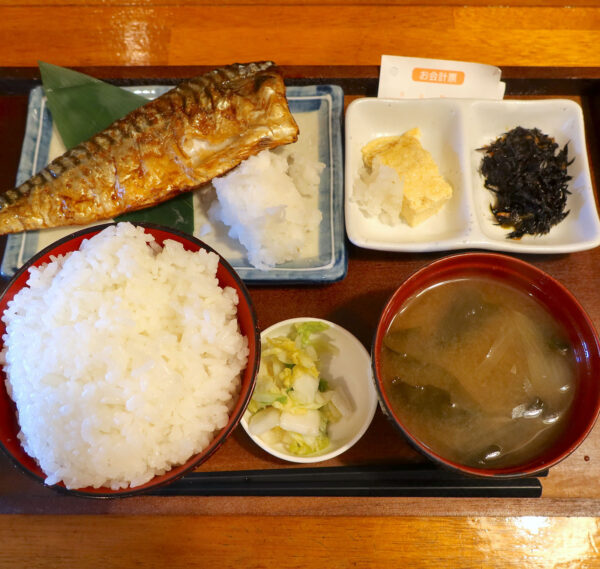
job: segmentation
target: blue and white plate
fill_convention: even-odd
[[[318,233],[312,243],[307,242],[299,260],[275,266],[267,270],[260,270],[249,264],[242,246],[227,236],[227,229],[210,223],[198,196],[194,194],[194,207],[190,214],[193,218],[194,235],[221,253],[245,281],[257,283],[328,283],[343,279],[347,271],[347,254],[345,240],[343,210],[344,197],[341,122],[343,110],[343,91],[338,85],[317,85],[313,86],[293,86],[286,88],[291,111],[299,125],[300,135],[297,145],[301,151],[325,164],[321,177],[318,198],[318,206],[323,216]],[[35,87],[30,95],[25,135],[17,177],[17,185],[39,171],[51,160],[66,150],[52,123],[52,119],[42,87]],[[12,276],[31,256],[51,243],[82,228],[70,227],[27,232],[8,236],[6,247],[0,270],[4,276]],[[132,91],[151,99],[161,95],[171,87],[165,86],[128,87]]]

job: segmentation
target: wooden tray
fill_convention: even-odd
[[[450,498],[411,496],[322,496],[143,496],[118,500],[95,500],[66,496],[42,486],[13,467],[7,457],[0,455],[0,513],[91,513],[148,514],[152,513],[358,515],[600,515],[600,491],[595,486],[600,474],[600,427],[596,427],[581,447],[542,479],[542,496],[538,498]],[[360,249],[349,244],[348,276],[340,282],[321,286],[250,286],[261,329],[284,319],[302,316],[320,317],[336,322],[350,331],[369,348],[379,313],[396,286],[417,269],[448,253],[399,254]],[[599,150],[596,132],[600,126],[600,73],[595,69],[506,68],[502,72],[507,85],[507,97],[570,97],[582,105],[585,117],[588,148],[597,200]],[[22,141],[29,89],[40,82],[36,69],[0,69],[0,136],[11,145],[0,157],[0,184],[6,188],[13,186]],[[358,444],[342,456],[322,464],[321,467],[362,466],[402,469],[429,468],[429,463],[408,445],[378,410],[372,426]],[[600,276],[600,247],[592,250],[565,255],[529,255],[521,257],[557,278],[567,286],[584,306],[596,326],[600,329],[600,299],[596,282]],[[376,95],[378,67],[292,67],[283,69],[289,84],[334,83],[344,88],[346,104],[355,97]],[[265,454],[238,428],[232,437],[199,471],[206,473],[233,472],[287,468],[291,466]],[[205,68],[81,68],[84,72],[122,84],[165,83],[202,72]],[[0,255],[4,243],[0,239]]]

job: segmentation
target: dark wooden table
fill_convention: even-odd
[[[335,516],[342,528],[351,528],[354,517],[406,517],[412,525],[403,529],[421,536],[423,517],[434,516],[444,520],[456,516],[456,522],[467,528],[473,519],[539,516],[600,517],[600,426],[596,428],[581,447],[542,479],[543,492],[540,498],[496,498],[350,497],[146,496],[107,501],[76,498],[62,495],[39,484],[14,468],[6,457],[0,455],[0,512],[6,514],[45,514],[45,527],[54,520],[68,531],[77,527],[77,521],[65,514],[171,515],[188,517],[209,515],[221,529],[231,523],[239,529],[247,524],[264,523],[275,532],[278,521],[259,521],[255,516],[281,517],[288,528],[325,516]],[[378,252],[358,248],[348,243],[349,261],[347,277],[340,282],[324,285],[249,286],[261,329],[284,319],[300,316],[321,317],[344,326],[369,348],[380,311],[397,286],[418,268],[449,253],[443,252],[415,254]],[[594,69],[505,68],[502,73],[507,85],[507,97],[569,97],[583,106],[586,124],[588,146],[595,188],[599,178],[600,152],[596,133],[600,127],[600,74]],[[13,186],[24,131],[28,90],[38,82],[35,68],[0,69],[0,137],[4,141],[0,159],[0,188]],[[587,311],[596,327],[600,329],[600,247],[589,251],[558,255],[523,255],[519,256],[557,278],[571,290]],[[412,449],[378,411],[369,431],[353,449],[322,466],[381,465],[402,468],[428,465],[424,458]],[[376,95],[377,67],[283,67],[289,84],[336,83],[343,87],[347,103],[355,97]],[[235,471],[284,468],[290,466],[263,453],[239,427],[231,439],[200,469],[204,472]],[[188,77],[205,68],[81,68],[85,72],[123,84],[169,82],[179,77]],[[28,524],[17,517],[6,523],[13,537]],[[140,517],[143,528],[152,527],[152,522]]]

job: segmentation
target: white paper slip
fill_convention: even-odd
[[[503,99],[506,84],[501,81],[501,70],[494,66],[469,62],[383,55],[381,59],[378,98],[400,99],[405,98],[438,98]]]

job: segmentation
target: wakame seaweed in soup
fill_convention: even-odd
[[[454,462],[480,468],[498,468],[515,466],[543,453],[560,435],[566,424],[574,395],[575,359],[564,330],[539,302],[512,287],[485,278],[454,279],[430,288],[412,298],[395,317],[384,337],[381,358],[382,378],[391,404],[398,418],[411,434],[434,452]]]

